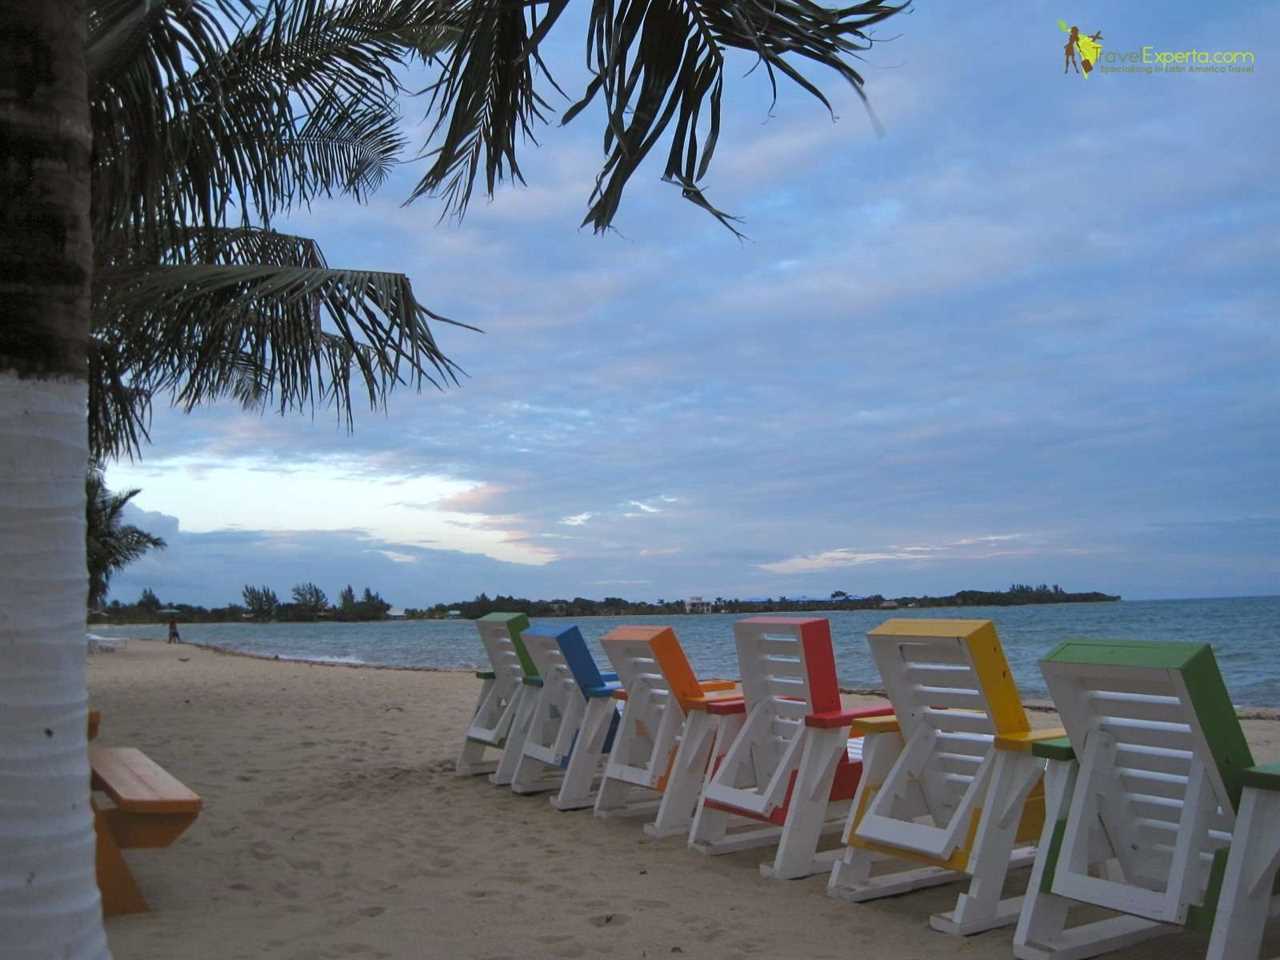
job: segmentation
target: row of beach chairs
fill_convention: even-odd
[[[649,837],[684,837],[691,848],[712,855],[768,845],[775,851],[760,872],[775,880],[829,873],[828,894],[858,903],[952,882],[966,883],[952,911],[929,918],[933,929],[960,936],[1015,924],[1013,955],[1028,960],[1089,958],[1185,927],[1210,931],[1207,960],[1258,960],[1267,919],[1280,905],[1280,765],[1256,766],[1209,645],[1069,640],[1040,663],[1063,727],[1033,731],[993,624],[986,620],[890,619],[867,635],[891,707],[847,711],[841,704],[829,622],[819,618],[749,618],[733,625],[741,680],[699,680],[670,627],[622,626],[599,641],[612,670],[601,670],[577,627],[531,626],[525,615],[495,613],[476,621],[491,670],[476,674],[484,682],[457,761],[458,775],[484,775],[520,794],[549,793],[557,810],[593,809],[597,817],[641,816]],[[1002,897],[1010,867],[1032,865],[1025,896]],[[1104,918],[1071,924],[1075,907],[1104,908]]]

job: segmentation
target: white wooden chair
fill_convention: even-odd
[[[507,744],[526,687],[523,681],[526,675],[536,676],[536,672],[523,647],[519,632],[528,627],[527,615],[515,613],[490,613],[476,622],[491,670],[477,672],[475,676],[483,681],[478,701],[467,727],[455,767],[456,775],[465,776],[495,773],[499,765],[499,759],[486,759],[486,754],[496,749],[500,755]]]
[[[1016,922],[1022,898],[1000,899],[1009,866],[1030,864],[1043,821],[1043,760],[1031,755],[1032,743],[1062,735],[1062,729],[1032,732],[994,627],[990,620],[891,619],[868,634],[870,649],[894,709],[894,716],[854,721],[853,729],[864,733],[863,774],[845,830],[847,849],[833,866],[827,892],[833,896],[859,902],[968,878],[970,882],[953,911],[931,917],[931,926],[944,932],[967,935]],[[871,875],[872,865],[889,859],[894,866]]]
[[[1014,940],[1014,954],[1024,960],[1091,957],[1182,928],[1213,929],[1209,953],[1213,960],[1255,960],[1266,911],[1272,908],[1278,834],[1257,828],[1268,819],[1251,788],[1247,821],[1240,797],[1253,760],[1209,645],[1179,643],[1067,641],[1040,663],[1069,738],[1036,745],[1034,751],[1048,760],[1046,822]],[[1106,908],[1117,915],[1068,927],[1069,909],[1080,904]]]
[[[699,756],[677,762],[688,719],[685,705],[737,697],[734,681],[698,682],[671,627],[621,626],[604,636],[600,642],[623,687],[612,695],[624,702],[622,717],[596,799],[595,814],[600,817],[658,813],[648,832],[659,836],[658,822],[666,835],[688,833],[710,754],[710,737],[700,740]],[[673,771],[688,770],[692,775],[673,777]]]
[[[558,809],[569,810],[594,806],[595,785],[610,748],[618,720],[618,709],[612,693],[619,688],[616,675],[600,673],[576,625],[560,630],[550,627],[534,627],[522,632],[523,642],[543,681],[535,697],[520,758],[511,785],[514,792],[524,794],[555,790],[550,803]]]
[[[764,876],[779,879],[798,878],[828,869],[836,852],[817,853],[822,832],[838,828],[861,773],[860,741],[847,736],[851,722],[858,717],[886,714],[890,710],[844,711],[841,704],[829,628],[826,619],[761,618],[741,620],[734,626],[746,715],[740,727],[722,726],[714,754],[720,758],[705,784],[690,833],[690,846],[705,853],[718,854],[778,842],[775,860],[760,867]],[[731,830],[731,818],[745,818],[756,825],[744,831]]]

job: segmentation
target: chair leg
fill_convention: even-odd
[[[466,739],[455,763],[455,776],[473,776],[493,773],[497,767],[497,761],[484,759],[489,745],[470,739]]]
[[[833,864],[827,890],[829,896],[851,902],[864,902],[957,881],[965,877],[962,873],[933,866],[922,866],[917,862],[856,846],[848,846]],[[850,809],[843,836],[845,842],[850,843],[855,835],[859,821],[859,813],[869,806],[875,793],[881,788],[905,747],[905,743],[899,732],[874,734],[865,737],[863,748],[863,768],[857,791]],[[892,862],[892,869],[872,877],[870,872],[873,864],[886,861]]]
[[[568,765],[558,791],[551,799],[551,805],[562,811],[580,809],[593,806],[595,798],[593,786],[604,753],[603,748],[610,724],[616,713],[613,699],[608,697],[596,697],[588,701],[582,723],[571,751]]]
[[[644,832],[651,837],[658,838],[676,835],[688,836],[708,766],[716,725],[712,717],[704,711],[694,710],[686,717],[685,730],[671,767],[671,772],[654,821],[644,827]]]
[[[495,765],[487,765],[485,769],[479,769],[485,753],[485,745],[474,740],[464,733],[463,744],[455,764],[455,773],[460,776],[477,775],[491,772]],[[495,680],[485,680],[482,685],[477,704],[468,723],[468,733],[475,720],[486,707],[488,698],[495,684]]]
[[[1016,923],[1021,907],[1022,897],[1000,898],[1013,855],[1017,832],[1027,797],[1042,777],[1041,763],[1028,753],[1020,751],[998,751],[985,800],[985,807],[975,837],[967,869],[972,878],[967,891],[960,893],[954,911],[931,917],[931,927],[943,932],[965,936]],[[1022,865],[1029,861],[1025,853],[1019,860]]]
[[[530,694],[526,688],[522,688],[517,712],[509,731],[502,755],[490,779],[495,785],[507,786],[512,783],[516,769],[523,754],[523,750],[533,712],[538,698]]]
[[[820,838],[826,826],[831,790],[840,756],[847,748],[847,730],[843,728],[806,730],[806,737],[786,818],[772,864],[761,864],[761,875],[773,879],[796,879],[826,871],[837,855],[835,851],[820,860],[817,853]]]
[[[1245,788],[1243,794],[1224,875],[1206,960],[1253,960],[1259,956],[1266,923],[1271,910],[1277,870],[1280,865],[1280,792]]]

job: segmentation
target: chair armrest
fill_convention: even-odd
[[[615,693],[621,689],[620,685],[616,681],[610,682],[606,682],[604,685],[588,688],[583,691],[588,698],[603,698],[614,697]]]
[[[491,680],[496,679],[496,673],[493,671],[475,671],[475,678],[483,680]]]
[[[1034,756],[1041,758],[1058,761],[1072,761],[1076,759],[1075,752],[1068,737],[1062,737],[1055,739],[1044,740],[1033,743],[1031,749]]]
[[[833,728],[850,726],[855,720],[859,720],[893,715],[892,706],[882,708],[867,708],[855,710],[843,710],[809,714],[805,719],[806,726],[817,728]]]
[[[627,700],[628,696],[627,691],[621,687],[617,689],[613,690],[611,696],[615,699],[622,701]]]
[[[543,686],[543,678],[539,676],[533,677],[526,676],[522,678],[522,684],[529,686],[539,687]]]
[[[1241,773],[1241,781],[1243,786],[1269,790],[1280,790],[1280,763],[1272,763],[1252,766]]]
[[[697,707],[704,710],[713,715],[722,716],[745,713],[745,700],[741,698],[708,699]]]
[[[738,681],[726,680],[710,680],[712,681],[700,682],[699,686],[702,693],[716,692],[736,689],[738,685]]]
[[[1059,727],[998,735],[994,739],[994,746],[1001,750],[1023,752],[1030,752],[1036,743],[1048,740],[1056,740],[1064,738],[1066,732],[1064,728]]]
[[[850,725],[852,734],[864,736],[889,733],[898,733],[901,729],[898,719],[891,710],[886,713],[853,719]]]
[[[606,684],[619,682],[619,677],[617,673],[602,673],[601,678]]]

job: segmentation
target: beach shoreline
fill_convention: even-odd
[[[474,676],[479,667],[380,664],[363,661],[357,662],[330,659],[257,653],[217,644],[183,641],[185,645],[209,651],[220,655],[242,657],[270,662],[293,663],[315,666],[370,670],[404,671],[469,675]],[[1275,708],[1235,704],[1237,717],[1242,720],[1280,721],[1280,707]],[[881,699],[887,698],[883,687],[843,686],[839,688],[841,694]],[[1052,701],[1028,697],[1023,699],[1023,707],[1030,711],[1056,714],[1056,709]],[[160,642],[151,638],[129,637],[130,642]]]

